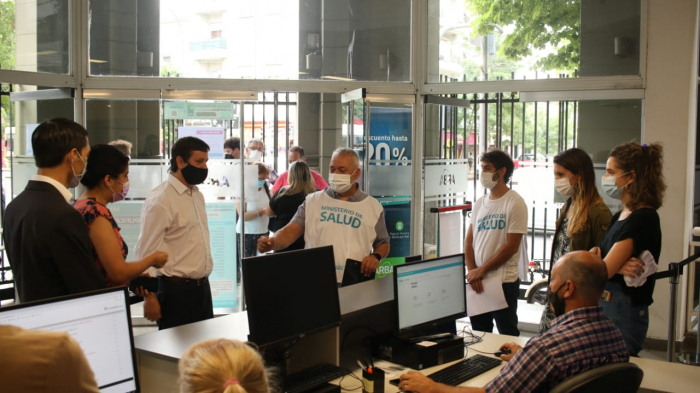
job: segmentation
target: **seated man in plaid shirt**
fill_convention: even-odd
[[[621,333],[604,314],[598,302],[607,282],[607,267],[600,258],[586,250],[568,253],[558,260],[553,269],[548,291],[548,298],[556,316],[549,331],[533,338],[522,348],[514,343],[504,344],[503,348],[511,349],[511,354],[500,357],[507,362],[496,378],[482,388],[454,387],[435,382],[418,372],[412,371],[402,375],[399,387],[403,390],[418,393],[520,392],[546,392],[571,376],[611,363],[628,362],[629,358]]]

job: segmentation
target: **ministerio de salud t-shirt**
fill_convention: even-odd
[[[527,232],[528,210],[524,201],[517,192],[510,190],[499,199],[491,200],[488,194],[476,201],[472,209],[472,222],[473,244],[475,256],[475,262],[477,267],[482,265],[492,257],[506,242],[508,233],[523,234],[519,251],[514,254],[502,267],[502,283],[510,283],[516,281],[519,277],[519,264],[522,258],[526,258],[525,236]]]

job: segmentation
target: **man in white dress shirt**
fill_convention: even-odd
[[[157,270],[155,274],[158,278],[158,288],[157,299],[160,304],[160,317],[158,324],[160,330],[213,318],[212,296],[208,277],[213,269],[213,261],[210,248],[209,233],[204,197],[195,185],[203,183],[208,174],[207,166],[209,146],[203,141],[194,137],[185,137],[180,139],[173,145],[170,163],[170,174],[169,179],[151,191],[144,204],[141,213],[141,231],[135,250],[135,259],[143,258],[156,250],[167,252],[171,259],[164,268]],[[151,296],[146,296],[146,314],[154,305],[155,299]]]

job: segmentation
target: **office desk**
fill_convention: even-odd
[[[631,362],[640,367],[645,372],[639,392],[687,392],[698,391],[700,384],[700,371],[697,367],[685,365],[678,363],[669,363],[656,360],[639,358],[631,358]],[[493,352],[499,349],[502,344],[508,342],[514,342],[523,347],[529,339],[522,337],[514,337],[488,333],[484,333],[482,342],[469,346],[469,348],[485,352]],[[490,370],[464,383],[459,386],[482,387],[496,377],[505,363],[503,365]],[[421,370],[422,373],[427,375],[442,369],[454,363],[449,363]],[[389,377],[385,382],[385,393],[400,392],[397,387],[389,383]],[[346,378],[343,382],[343,387],[350,388],[360,383],[355,380]],[[485,356],[493,356],[469,350],[468,357],[478,354]],[[361,378],[360,368],[354,370],[354,374]],[[332,381],[337,384],[340,380]]]

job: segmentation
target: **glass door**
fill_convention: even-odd
[[[378,272],[380,276],[391,273],[391,268],[383,266],[395,262],[394,258],[401,258],[411,255],[413,178],[412,173],[413,139],[413,115],[415,96],[411,95],[375,94],[367,94],[363,88],[343,95],[344,124],[343,129],[343,145],[354,149],[360,156],[363,173],[362,184],[363,190],[375,198],[384,206],[385,220],[390,239],[390,256],[382,263]]]
[[[479,148],[475,130],[474,115],[469,100],[431,96],[426,96],[424,111],[424,199],[423,252],[426,259],[463,252],[466,233],[469,223],[470,204],[475,200],[475,193],[484,190],[477,190],[476,169]]]

